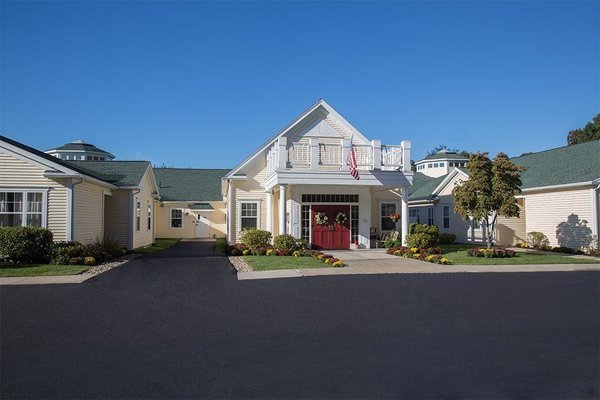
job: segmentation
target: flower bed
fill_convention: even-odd
[[[505,258],[516,257],[517,253],[513,250],[507,249],[492,249],[476,247],[467,250],[467,255],[471,257],[475,257],[498,258]]]
[[[291,251],[283,249],[276,249],[271,246],[264,248],[257,248],[251,249],[247,246],[243,244],[235,244],[229,247],[230,256],[247,256],[251,255],[258,256],[276,256],[283,257],[287,256],[300,257],[312,257],[320,261],[333,267],[341,267],[346,266],[344,262],[330,254],[327,254],[320,251],[306,249],[302,249]]]
[[[387,254],[420,260],[433,263],[444,265],[450,264],[450,262],[447,258],[443,256],[443,252],[441,248],[437,247],[422,248],[420,249],[415,247],[411,248],[403,246],[394,246],[396,247],[391,247],[386,250]]]

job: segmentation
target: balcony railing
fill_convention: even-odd
[[[350,140],[340,138],[339,143],[332,142],[330,138],[321,138],[311,137],[308,142],[287,142],[287,138],[283,137],[273,144],[267,154],[267,170],[269,175],[278,170],[298,169],[303,170],[333,170],[337,169],[344,170],[348,168],[347,161],[348,155],[351,149]],[[354,150],[359,169],[368,170],[378,169],[383,170],[393,170],[410,171],[410,142],[406,141],[399,145],[381,145],[380,141],[374,139],[369,145],[363,144],[352,146]]]

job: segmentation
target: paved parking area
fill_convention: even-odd
[[[600,273],[596,271],[570,272],[483,274],[409,274],[322,276],[302,279],[239,281],[226,257],[213,253],[211,243],[182,242],[168,250],[142,257],[78,285],[41,285],[0,287],[0,398],[447,398],[598,398],[600,369]]]

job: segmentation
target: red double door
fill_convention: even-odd
[[[346,205],[311,205],[311,223],[312,227],[311,232],[311,244],[313,249],[348,249],[350,246],[350,206]],[[328,219],[327,225],[318,225],[315,221],[315,215],[318,213],[324,213]],[[346,221],[342,224],[336,223],[336,217],[340,212],[346,215]]]

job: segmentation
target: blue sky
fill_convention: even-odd
[[[119,159],[149,159],[160,166],[231,168],[320,97],[327,101],[366,135],[392,145],[409,138],[413,143],[413,158],[418,159],[438,143],[469,150],[503,151],[513,155],[565,145],[567,131],[582,126],[600,111],[600,2],[509,2],[173,2],[1,2],[1,130],[4,135],[44,150],[79,138],[115,153]]]

